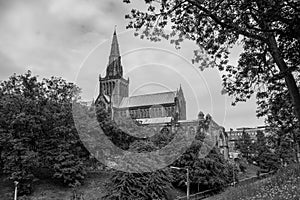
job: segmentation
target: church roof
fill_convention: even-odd
[[[127,97],[123,98],[120,104],[119,108],[125,108],[143,106],[148,106],[165,104],[174,103],[174,99],[176,96],[176,91],[169,91],[171,92],[156,93],[152,94],[148,94],[136,96]]]

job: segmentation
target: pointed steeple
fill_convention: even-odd
[[[117,38],[116,29],[116,25],[115,27],[112,40],[111,49],[109,59],[109,63],[107,64],[110,64],[120,56],[119,46]]]
[[[119,46],[117,38],[116,30],[115,28],[113,35],[112,41],[111,48],[108,65],[106,69],[106,75],[105,79],[118,79],[123,77],[123,71],[121,63],[121,57],[119,49]]]

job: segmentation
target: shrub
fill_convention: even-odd
[[[83,162],[73,154],[66,151],[63,151],[56,159],[56,164],[54,165],[54,169],[55,173],[54,173],[53,177],[58,179],[62,181],[65,184],[72,187],[76,186],[81,185],[81,182],[84,178],[86,174],[83,168]]]
[[[170,177],[165,171],[159,169],[159,171],[148,173],[138,173],[116,172],[113,174],[109,182],[106,186],[107,190],[107,194],[104,197],[104,199],[111,200],[129,200],[133,199],[137,200],[150,199],[156,199],[165,200],[169,199],[168,192],[172,187],[170,183],[171,182]]]

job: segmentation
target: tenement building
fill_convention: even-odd
[[[226,132],[228,136],[228,141],[229,153],[230,157],[235,157],[238,153],[238,151],[236,149],[237,142],[242,138],[243,134],[248,134],[251,141],[253,144],[257,139],[257,134],[258,132],[262,132],[265,136],[267,135],[269,131],[269,127],[267,126],[259,126],[257,127],[244,127],[236,128],[236,130],[231,129],[228,131],[226,131]]]

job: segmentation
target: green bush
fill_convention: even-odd
[[[83,162],[73,154],[66,151],[63,151],[56,159],[56,164],[54,164],[54,168],[55,174],[54,172],[53,177],[62,181],[66,185],[74,187],[80,185],[86,174],[83,168]]]
[[[107,194],[104,197],[104,199],[111,200],[130,200],[134,199],[136,200],[155,199],[166,200],[170,199],[168,191],[172,188],[170,177],[165,171],[159,169],[159,171],[148,173],[139,173],[115,172],[111,177],[109,182],[106,186],[107,190]]]
[[[171,181],[172,183],[172,177],[169,171],[166,169],[164,170],[159,170],[154,172],[140,173],[133,173],[117,171],[113,171],[112,177],[111,177],[106,185],[107,193],[104,199],[111,200],[129,200],[134,199],[138,200],[151,199],[159,199],[161,200],[174,199],[174,197],[169,197],[170,193],[169,192],[172,188]],[[141,152],[150,152],[158,148],[151,141],[137,140],[130,145],[130,151]]]

